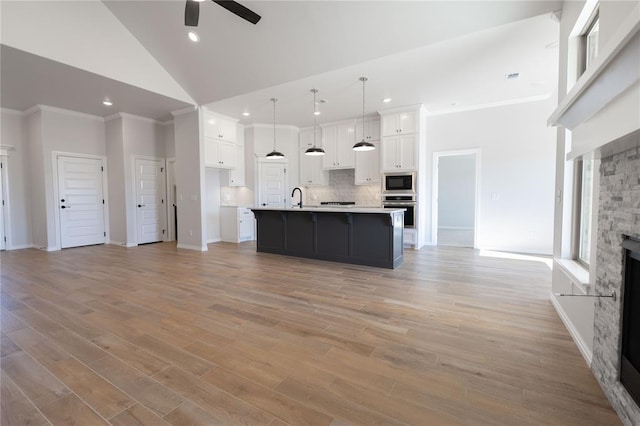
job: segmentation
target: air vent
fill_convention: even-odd
[[[513,73],[509,73],[505,75],[506,80],[514,80],[518,78],[519,78],[519,72],[515,72]]]

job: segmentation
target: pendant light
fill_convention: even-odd
[[[275,109],[275,105],[278,99],[276,98],[270,98],[271,102],[273,102],[273,140],[274,142],[273,151],[267,154],[266,153],[266,158],[271,159],[281,159],[285,157],[286,156],[282,153],[276,150],[276,122]]]
[[[365,141],[365,83],[368,79],[364,76],[359,78],[363,85],[362,106],[362,140],[354,145],[353,148],[354,151],[370,151],[375,150],[375,146],[372,142]]]
[[[318,91],[317,89],[311,89],[311,92],[314,94],[313,107],[314,110],[313,115],[314,122],[313,129],[314,142],[313,147],[309,148],[305,151],[305,155],[312,156],[321,156],[325,155],[324,149],[316,146],[316,116],[318,115],[316,109],[316,95]]]

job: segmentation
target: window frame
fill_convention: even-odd
[[[599,31],[599,9],[597,6],[593,12],[592,16],[589,18],[588,23],[584,28],[580,36],[580,44],[578,56],[579,72],[578,78],[590,67],[593,61],[597,58],[597,54],[592,58],[590,58],[588,49],[589,45],[589,37],[596,26],[598,26]],[[596,40],[596,44],[599,44],[599,36]]]
[[[587,269],[590,267],[590,259],[581,258],[581,250],[583,239],[583,233],[581,232],[583,227],[583,210],[592,208],[594,192],[595,162],[594,158],[588,158],[576,161],[574,169],[573,207],[573,212],[571,246],[571,258]],[[584,206],[584,188],[585,161],[592,161],[591,171],[591,182],[590,193],[588,199],[592,203]],[[591,256],[591,240],[593,236],[592,230],[593,220],[591,216],[591,223],[588,224],[589,244],[589,256]]]

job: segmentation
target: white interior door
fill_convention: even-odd
[[[5,195],[4,186],[6,181],[5,172],[6,170],[4,158],[0,156],[0,200],[1,204],[0,209],[0,250],[5,250],[6,248],[5,215],[6,211],[5,202]]]
[[[159,160],[135,159],[136,176],[137,242],[140,244],[162,241],[165,228],[165,185],[164,160]]]
[[[64,156],[58,156],[57,158],[60,225],[61,248],[65,248],[97,244],[105,243],[104,201],[103,194],[103,165],[101,159]]]
[[[167,199],[166,203],[168,207],[167,210],[168,223],[167,230],[168,241],[175,241],[177,238],[177,191],[175,177],[175,160],[167,160]]]
[[[259,203],[261,207],[272,207],[281,208],[286,207],[287,193],[287,177],[286,172],[287,164],[282,162],[270,162],[259,163]]]

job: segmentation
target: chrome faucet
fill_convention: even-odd
[[[297,187],[295,187],[292,192],[291,196],[294,197],[296,190],[298,190],[300,194],[300,199],[299,203],[295,204],[295,205],[300,207],[302,210],[303,206],[302,197],[302,192],[301,188]]]

